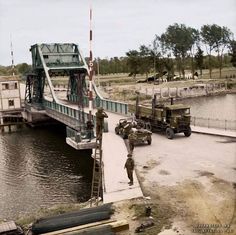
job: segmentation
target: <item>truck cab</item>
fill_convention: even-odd
[[[167,138],[172,139],[174,134],[183,132],[187,138],[188,137],[191,135],[190,120],[191,119],[190,112],[190,107],[185,105],[180,104],[177,104],[173,105],[169,105],[165,106],[166,112],[163,112],[163,119],[166,119],[167,126],[166,128],[166,132]]]

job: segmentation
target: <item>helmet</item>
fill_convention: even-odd
[[[100,111],[100,112],[104,110],[103,107],[98,107],[97,110]]]
[[[132,157],[132,154],[129,153],[127,156],[128,157]]]

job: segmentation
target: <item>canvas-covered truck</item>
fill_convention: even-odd
[[[168,139],[173,139],[176,133],[183,133],[187,137],[191,136],[190,117],[191,119],[190,112],[190,106],[185,105],[181,104],[173,104],[173,99],[171,100],[171,104],[165,105],[167,104],[157,104],[156,98],[155,94],[152,102],[152,106],[145,106],[139,104],[139,96],[137,95],[136,105],[129,105],[129,112],[135,114],[135,118],[138,124],[154,132],[157,131],[164,131]]]

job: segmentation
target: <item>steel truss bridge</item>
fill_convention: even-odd
[[[28,74],[26,80],[25,103],[27,112],[33,112],[37,109],[41,113],[43,109],[47,115],[65,124],[72,130],[77,131],[80,124],[86,122],[88,119],[88,103],[87,88],[86,75],[88,75],[88,67],[78,45],[68,43],[60,44],[54,43],[56,44],[38,44],[32,45],[30,49],[32,56],[32,73]],[[105,110],[126,115],[128,114],[128,108],[127,104],[104,99],[99,93],[93,82],[94,95],[93,107],[103,107]],[[68,77],[68,82],[67,86],[66,99],[61,99],[57,97],[53,83],[56,77]],[[49,92],[45,90],[49,87]]]
[[[88,66],[78,46],[79,45],[66,43],[64,44],[36,44],[32,46],[30,50],[32,55],[32,73],[28,74],[26,79],[25,106],[24,118],[29,122],[40,121],[42,117],[50,117],[66,125],[67,129],[66,143],[77,149],[94,149],[94,164],[92,184],[91,194],[91,198],[95,200],[96,206],[99,200],[102,189],[104,193],[103,200],[107,202],[113,200],[114,196],[114,189],[109,190],[110,186],[113,187],[114,183],[110,183],[105,187],[104,169],[102,144],[101,140],[88,141],[88,131],[85,127],[85,123],[89,120],[88,99],[88,82],[85,77],[89,74]],[[127,104],[104,99],[99,93],[94,83],[92,83],[94,92],[93,103],[93,108],[102,107],[108,112],[117,113],[125,116],[129,114]],[[62,76],[64,80],[67,80],[67,88],[65,97],[61,98],[56,92],[55,85],[55,80]],[[123,142],[118,137],[118,141],[113,148],[123,149],[123,158],[127,153]],[[129,197],[138,196],[142,195],[140,188],[129,191]],[[106,142],[111,141],[111,136],[105,136]],[[106,150],[104,157],[111,155]],[[93,122],[96,127],[95,117],[92,115]],[[109,178],[110,173],[105,175]],[[107,146],[110,146],[114,143],[111,143]],[[117,182],[121,181],[119,178]],[[92,206],[92,199],[90,205]]]

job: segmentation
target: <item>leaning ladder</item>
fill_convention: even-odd
[[[102,184],[102,145],[102,137],[97,139],[96,140],[96,146],[94,156],[93,174],[92,181],[92,185],[90,203],[90,207],[92,207],[93,203],[97,206],[100,199],[101,188]]]

